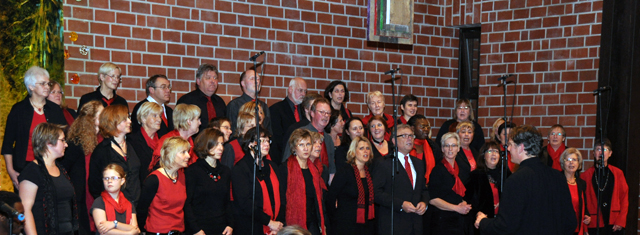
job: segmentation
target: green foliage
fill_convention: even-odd
[[[27,92],[23,80],[23,75],[29,67],[36,65],[44,68],[49,72],[51,80],[64,84],[64,56],[62,0],[0,0],[0,105],[0,145],[3,138],[7,116],[13,104],[27,96]],[[6,185],[2,185],[1,189],[6,189]]]

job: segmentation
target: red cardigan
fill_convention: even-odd
[[[608,224],[611,225],[618,225],[622,227],[626,227],[626,219],[628,212],[628,186],[626,180],[622,171],[614,166],[608,165],[607,166],[611,171],[614,177],[614,186],[610,208],[610,216]],[[597,208],[597,198],[594,190],[592,181],[595,170],[595,167],[591,167],[581,175],[581,178],[587,182],[587,207],[591,218],[595,219]],[[603,227],[602,215],[599,216],[598,227]],[[596,224],[592,221],[588,226],[588,228],[596,228]]]

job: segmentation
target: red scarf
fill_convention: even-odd
[[[163,136],[158,142],[156,147],[154,150],[150,164],[148,167],[148,169],[150,172],[154,170],[155,165],[160,161],[160,157],[161,150],[165,140],[171,137],[178,136],[182,137],[180,135],[180,134],[179,130],[175,129],[176,130],[171,131],[164,135]],[[192,137],[190,137],[186,140],[189,142],[190,146],[190,152],[189,150],[190,158],[187,165],[189,165],[193,164],[198,159],[194,151],[194,145]]]
[[[278,216],[280,211],[280,195],[279,182],[274,170],[270,166],[270,179],[273,187],[275,207],[275,212],[274,210],[269,197],[268,192],[267,186],[264,180],[260,180],[256,178],[260,185],[263,195],[262,194],[263,202],[263,212],[268,215],[269,215],[271,220],[275,220]],[[269,234],[271,230],[267,225],[263,225],[263,234]]]
[[[563,142],[556,152],[551,145],[547,145],[547,149],[549,156],[551,159],[553,164],[552,167],[553,168],[557,170],[562,171],[562,168],[559,161],[560,155],[565,151],[566,147],[564,143]]]
[[[477,165],[476,161],[473,155],[471,150],[470,149],[466,149],[462,148],[463,151],[469,163],[471,168],[470,171],[474,171],[476,169]]]
[[[288,199],[286,207],[286,220],[288,225],[298,225],[306,229],[307,229],[306,206],[306,199],[307,201],[304,177],[300,166],[296,157],[291,155],[287,160],[287,168],[288,172],[287,179],[287,185],[286,198]],[[307,160],[307,164],[312,175],[314,188],[316,193],[317,205],[322,205],[322,190],[324,183],[316,167],[308,158]],[[322,234],[326,235],[324,217],[322,206],[319,206],[319,209]]]
[[[364,186],[361,179],[358,169],[356,165],[352,165],[354,172],[357,184],[358,190],[357,219],[357,224],[364,224],[366,220],[365,219],[365,208],[368,202],[368,212],[367,219],[371,220],[375,218],[374,207],[374,196],[372,180],[370,173],[368,169],[368,166],[364,166],[365,168],[367,184],[371,187],[368,187],[369,201],[365,203],[365,195]]]
[[[108,106],[112,105],[111,104],[115,99],[114,100],[115,96],[115,95],[110,99],[105,98],[107,97],[102,97],[102,99],[107,105]]]
[[[235,158],[234,161],[234,165],[241,160],[244,156],[245,155],[239,142],[238,139],[235,139],[230,142],[229,143],[234,151]]]
[[[125,213],[126,217],[126,224],[130,224],[131,219],[132,215],[132,205],[125,197],[121,191],[119,193],[119,201],[117,202],[113,199],[109,193],[105,191],[101,192],[101,196],[104,202],[107,221],[112,221],[116,220],[116,212],[121,213],[119,214]]]
[[[414,148],[410,153],[411,156],[415,156],[419,159],[424,161],[426,165],[426,173],[425,171],[426,184],[430,183],[429,182],[429,177],[432,170],[435,166],[435,158],[433,154],[433,151],[429,145],[427,140],[414,139]],[[419,146],[423,146],[423,152],[422,154],[418,154],[415,148],[415,146]]]
[[[74,121],[75,120],[71,114],[66,108],[62,108],[63,113],[66,121],[69,127],[70,126],[71,126]]]
[[[157,147],[157,142],[159,138],[158,139],[157,131],[154,135],[154,138],[150,138],[148,135],[148,132],[143,128],[145,127],[141,127],[141,133],[143,136],[147,144],[150,148],[155,150]]]
[[[461,181],[458,175],[459,173],[459,168],[457,162],[454,161],[454,164],[453,169],[450,163],[444,158],[441,161],[446,168],[449,173],[455,177],[455,181],[454,186],[451,188],[454,192],[462,197],[464,197],[466,189],[464,185]]]
[[[400,120],[402,124],[407,124],[407,121],[404,117],[404,115],[402,115],[399,120]]]

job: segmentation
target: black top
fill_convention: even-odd
[[[181,103],[197,105],[200,108],[201,112],[200,118],[201,122],[199,129],[201,131],[207,127],[209,122],[208,116],[207,105],[208,100],[205,94],[201,90],[197,89],[190,92],[179,98],[176,104],[181,104]],[[216,94],[214,94],[210,97],[216,112],[216,116],[221,117],[227,117],[226,109],[226,105],[223,99]]]
[[[100,209],[105,210],[105,203],[101,196],[97,198],[96,198],[92,205],[91,209],[91,213],[92,213],[94,209]],[[126,212],[124,213],[118,213],[116,210],[115,214],[116,216],[116,220],[120,223],[127,223],[126,218]],[[131,209],[132,214],[136,214],[136,209],[133,205]],[[96,235],[100,235],[101,234],[97,231],[96,230]]]
[[[170,131],[174,130],[173,119],[172,114],[173,116],[173,109],[166,105],[159,104],[164,108],[166,114],[167,124],[166,126],[163,120],[160,125],[160,129],[157,131],[158,137],[161,137]],[[139,132],[141,128],[142,124],[138,122],[137,117],[137,113],[140,108],[144,103],[149,102],[149,100],[145,98],[145,99],[136,104],[133,109],[131,113],[131,128],[132,132]]]
[[[151,173],[148,169],[151,162],[154,150],[150,147],[148,145],[143,135],[143,132],[139,130],[139,131],[133,133],[128,136],[127,142],[131,144],[140,162],[139,179],[141,180],[138,182],[144,182],[147,176]],[[160,137],[158,136],[157,142],[159,142]]]
[[[347,166],[348,164],[346,163],[347,159],[346,158],[350,145],[350,143],[344,144],[346,143],[341,143],[341,145],[337,147],[336,147],[334,155],[335,155],[335,162],[337,171]]]
[[[60,233],[73,231],[73,207],[74,191],[73,186],[69,180],[63,174],[64,169],[60,167],[60,175],[56,177],[52,177],[53,183],[55,187],[55,193],[53,196],[56,203],[57,212],[58,232]],[[31,210],[32,211],[36,227],[37,234],[46,234],[45,223],[44,203],[45,177],[42,173],[39,166],[31,161],[24,169],[17,179],[21,182],[26,180],[31,182],[38,186],[38,187],[33,206]]]
[[[372,145],[371,148],[373,155],[372,163],[376,163],[382,161],[384,156],[388,155],[391,153],[393,153],[394,146],[392,142],[390,141],[385,141],[387,142],[387,146],[388,152],[386,155],[382,155],[376,147],[374,145],[376,144],[372,141],[371,140]],[[347,150],[348,152],[348,147]]]
[[[198,159],[195,163],[189,166],[185,172],[186,180],[187,200],[184,208],[186,229],[188,234],[194,234],[202,230],[207,234],[221,234],[227,226],[233,227],[232,213],[231,209],[230,194],[231,170],[227,167],[218,163],[216,168],[211,167],[204,159]]]
[[[475,220],[475,216],[479,211],[485,213],[489,219],[495,217],[493,193],[490,182],[493,182],[498,191],[499,196],[501,194],[500,189],[500,178],[501,176],[500,167],[496,167],[495,169],[490,169],[486,171],[483,169],[477,169],[471,172],[469,182],[465,184],[466,191],[464,198],[465,201],[473,206],[467,216],[468,223],[464,226],[469,234],[480,234],[474,225]],[[506,167],[505,175],[511,175],[510,171]]]
[[[249,154],[245,154],[245,157],[236,164],[232,171],[233,198],[234,224],[243,225],[234,227],[234,234],[251,234],[252,197],[253,171],[253,157]],[[265,182],[268,192],[263,192],[259,182],[255,181],[255,220],[254,235],[263,234],[263,225],[268,225],[270,218],[267,214],[263,212],[263,197],[267,195],[275,208],[274,188],[273,183],[270,178],[270,170],[274,170],[279,179],[282,178],[272,162],[264,159],[264,167],[256,171],[258,180]],[[275,220],[285,224],[285,208],[286,184],[279,182],[281,205],[278,216]]]
[[[327,195],[325,203],[327,210],[327,215],[331,220],[332,231],[336,234],[352,235],[355,234],[370,235],[374,234],[375,230],[374,220],[368,220],[368,206],[365,206],[365,224],[356,224],[358,200],[358,191],[357,180],[361,180],[364,188],[365,198],[365,202],[369,202],[369,188],[374,186],[367,183],[366,178],[356,179],[353,167],[345,163],[336,173],[330,186]],[[335,207],[337,201],[338,208]]]
[[[597,177],[598,167],[596,170],[591,180],[592,185],[596,195],[598,195],[597,190],[604,188],[600,194],[601,198],[600,199],[600,212],[602,216],[602,221],[605,221],[605,224],[608,224],[611,210],[610,207],[612,199],[615,183],[615,178],[609,167],[604,167],[602,173],[601,177]],[[603,206],[606,204],[608,206]],[[600,186],[597,184],[600,183]],[[595,221],[595,218],[592,219]]]
[[[121,189],[125,197],[135,206],[140,195],[141,189],[141,184],[139,175],[141,164],[131,143],[127,140],[127,161],[117,152],[111,147],[111,142],[115,143],[114,138],[105,138],[102,142],[97,145],[92,154],[90,160],[88,183],[89,191],[94,198],[99,197],[104,188],[102,177],[102,172],[107,165],[111,163],[115,163],[121,166],[124,170],[126,174],[126,183]]]
[[[234,132],[236,131],[236,127],[238,114],[241,106],[248,102],[254,100],[244,92],[241,96],[234,99],[229,102],[226,108],[226,112],[227,116],[231,121],[232,124],[231,127]],[[259,104],[264,112],[265,116],[263,121],[262,126],[269,130],[272,134],[271,123],[271,117],[270,110],[265,101],[259,100]]]
[[[228,142],[224,144],[224,148],[222,156],[220,160],[221,164],[226,166],[231,169],[233,168],[235,162],[236,154],[236,147],[234,147],[235,142],[237,142],[240,147],[241,149],[242,144],[242,138],[231,137],[229,141]]]
[[[439,198],[451,204],[457,205],[463,201],[463,198],[452,190],[455,183],[455,177],[450,174],[442,162],[437,162],[430,175],[429,188],[430,195],[432,199]]]
[[[101,94],[100,90],[100,86],[95,90],[97,91],[91,92],[86,94],[81,97],[78,106],[78,110],[81,110],[82,106],[90,101],[95,100],[99,101],[102,103],[103,107],[105,107],[110,106],[102,98],[106,99],[107,98]],[[113,93],[113,97],[114,101],[110,104],[113,105],[119,104],[127,107],[127,110],[129,107],[127,101],[122,97],[116,94],[116,92],[114,89]]]
[[[471,149],[479,150],[483,146],[485,142],[484,137],[484,133],[481,126],[475,121],[473,121],[474,127],[474,137],[471,143],[470,144]],[[448,132],[449,132],[450,125],[454,123],[458,121],[457,120],[451,119],[443,123],[438,132],[436,139],[436,143],[441,143],[441,140],[442,136]]]
[[[560,172],[545,165],[536,157],[532,157],[521,162],[519,169],[506,180],[501,197],[499,213],[496,218],[483,219],[480,223],[480,231],[484,234],[546,234],[551,235],[572,234],[577,225],[575,213],[572,205],[570,192],[564,175]]]
[[[305,184],[306,206],[306,211],[307,225],[318,224],[319,220],[317,216],[318,211],[316,207],[317,207],[317,201],[315,189],[313,182],[313,177],[309,169],[303,169],[301,168]]]
[[[271,145],[270,154],[274,162],[281,162],[282,152],[285,146],[283,142],[286,142],[285,137],[286,131],[291,125],[296,123],[295,116],[294,117],[295,104],[287,97],[285,97],[284,100],[278,102],[273,105],[269,108],[272,116],[272,120],[271,127],[273,131],[272,136],[273,144]],[[299,104],[298,111],[300,119],[302,121],[304,114],[304,108]]]
[[[471,170],[471,165],[462,148],[460,148],[455,160],[458,165],[460,170],[458,175],[460,178],[463,184],[465,184],[469,181],[469,177]],[[477,161],[478,152],[472,148],[471,147],[472,154]],[[437,160],[436,165],[441,162],[441,160]],[[442,157],[444,157],[444,154],[442,154]]]
[[[74,189],[79,216],[78,220],[81,233],[90,231],[89,218],[89,214],[86,203],[86,174],[87,174],[85,166],[86,162],[84,151],[81,145],[77,144],[73,141],[67,141],[68,146],[65,150],[65,154],[60,162],[67,171]]]
[[[29,100],[30,96],[27,96],[25,99],[13,105],[7,117],[1,152],[2,155],[9,154],[13,156],[13,169],[20,173],[27,164],[26,157],[28,149],[30,129],[34,113],[34,109]],[[44,115],[48,123],[53,123],[63,125],[67,124],[66,120],[60,106],[50,101],[45,99],[46,102],[43,108]]]
[[[353,116],[351,111],[345,108],[345,104],[343,103],[340,108],[340,114],[344,121],[352,117]],[[335,110],[331,104],[330,106],[332,111]]]

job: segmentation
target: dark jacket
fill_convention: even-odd
[[[500,234],[537,235],[541,234],[554,235],[561,235],[572,234],[576,227],[577,223],[571,200],[570,192],[564,174],[545,165],[536,157],[532,157],[521,162],[519,169],[506,180],[500,203],[500,208],[497,217],[484,219],[480,223],[480,230],[482,234]]]
[[[2,155],[8,154],[12,155],[13,163],[13,169],[20,173],[27,163],[26,158],[28,148],[31,123],[33,119],[34,109],[29,100],[30,96],[28,96],[21,101],[14,104],[7,117],[3,143],[1,153]],[[60,106],[48,100],[46,100],[43,110],[46,119],[48,123],[53,123],[62,125],[66,125],[67,123]]]
[[[211,167],[204,159],[198,159],[196,162],[188,167],[185,172],[186,181],[187,199],[184,209],[185,217],[185,223],[188,234],[194,234],[202,230],[207,234],[221,234],[227,226],[233,227],[233,223],[230,196],[231,169],[219,163],[215,168]]]
[[[96,91],[85,94],[81,96],[78,106],[78,110],[81,110],[82,106],[90,101],[94,100],[99,101],[102,103],[103,107],[107,107],[109,105],[102,98],[106,99],[106,97],[104,97],[100,91],[100,87],[99,86],[96,90]],[[128,110],[129,108],[127,101],[122,97],[116,94],[116,93],[115,89],[113,92],[114,96],[113,97],[114,101],[110,104],[113,105],[120,104],[126,106]]]
[[[128,135],[127,142],[131,144],[140,162],[141,166],[139,172],[139,176],[140,182],[144,182],[147,176],[151,173],[148,169],[149,164],[150,165],[153,155],[154,149],[148,146],[146,140],[143,135],[147,135],[140,130]],[[159,144],[159,135],[157,142]]]
[[[474,137],[470,145],[471,149],[474,149],[479,150],[484,145],[485,141],[485,136],[481,126],[475,121],[473,121],[474,127]],[[453,119],[450,119],[443,123],[439,130],[435,141],[440,144],[442,136],[448,132],[451,125],[457,121]]]
[[[139,176],[140,162],[131,143],[127,141],[127,161],[110,146],[114,138],[105,138],[102,142],[97,145],[92,154],[90,160],[88,183],[88,187],[89,191],[94,198],[99,197],[104,188],[102,177],[102,173],[105,167],[111,163],[115,163],[121,166],[124,170],[126,174],[126,183],[121,190],[126,198],[135,206],[136,205],[141,192],[141,184]]]
[[[197,89],[190,92],[179,98],[176,104],[181,104],[181,103],[197,105],[200,108],[201,112],[200,118],[201,122],[199,129],[201,131],[207,127],[209,122],[208,116],[207,105],[208,100],[205,94],[201,90]],[[216,94],[214,94],[210,97],[216,112],[216,116],[221,117],[227,117],[226,109],[226,105],[223,99]]]
[[[500,195],[500,180],[501,174],[499,166],[495,169],[487,171],[483,169],[477,169],[471,172],[469,180],[465,185],[466,190],[464,200],[469,204],[471,204],[472,208],[466,217],[466,222],[465,227],[469,234],[480,234],[474,225],[477,212],[482,212],[487,215],[488,218],[494,218],[495,216],[493,193],[489,178],[489,174],[495,182],[495,186],[498,190],[498,194]],[[506,168],[505,174],[508,176],[512,173]]]
[[[174,128],[172,114],[173,116],[173,109],[166,105],[164,107],[166,114],[167,123],[166,126],[163,120],[160,125],[160,129],[157,131],[158,137],[162,137],[165,134],[173,130]],[[138,122],[137,117],[137,113],[140,108],[144,103],[149,102],[146,98],[145,99],[136,104],[133,109],[131,113],[131,131],[134,132],[139,132],[142,125],[142,124]]]
[[[421,202],[428,203],[430,199],[429,193],[426,186],[424,177],[425,172],[424,163],[420,163],[420,160],[412,156],[410,157],[416,172],[416,180],[414,189],[403,166],[397,166],[399,169],[393,181],[391,177],[393,156],[389,155],[379,162],[373,170],[373,178],[375,202],[380,206],[376,208],[376,216],[378,223],[378,234],[382,235],[386,235],[390,234],[390,222],[391,206],[393,203],[394,209],[394,234],[400,234],[404,235],[413,234],[422,234],[423,226],[422,216],[414,213],[407,213],[402,211],[402,205],[404,201],[408,201],[415,205]],[[391,197],[391,192],[392,184],[394,184],[394,197]]]
[[[327,194],[325,204],[328,216],[331,220],[332,230],[336,234],[341,234],[350,235],[354,234],[365,235],[370,235],[375,233],[375,219],[368,220],[365,212],[365,224],[356,224],[358,204],[358,189],[357,180],[361,180],[360,178],[356,179],[354,170],[352,166],[344,163],[337,171]],[[368,188],[374,186],[363,183],[363,187],[364,193],[368,194]],[[338,208],[335,207],[337,201]]]
[[[293,124],[297,123],[295,119],[294,112],[294,104],[287,96],[281,101],[276,103],[269,108],[270,112],[272,116],[272,120],[271,127],[273,132],[272,137],[273,143],[271,147],[270,154],[272,157],[272,161],[278,163],[283,162],[281,158],[283,154],[282,152],[285,146],[284,142],[289,141],[285,139],[285,133],[289,127]],[[298,112],[301,121],[304,114],[304,109],[302,106],[298,106]]]

